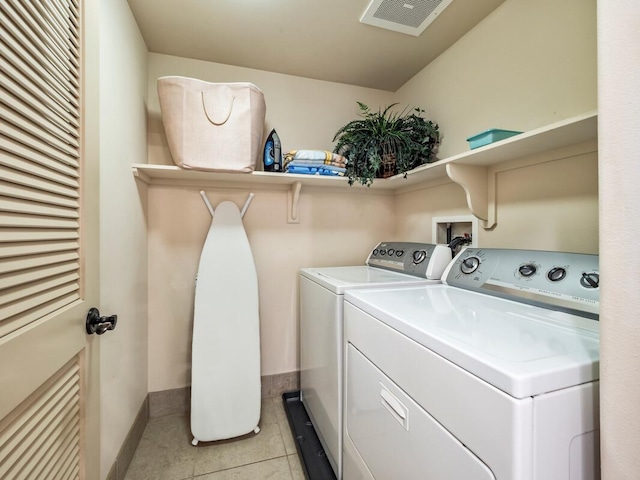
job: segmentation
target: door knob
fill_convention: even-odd
[[[87,334],[94,334],[103,335],[106,331],[115,329],[117,322],[117,315],[105,316],[100,316],[100,311],[96,308],[90,308],[86,318],[86,330]]]

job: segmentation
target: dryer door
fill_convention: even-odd
[[[346,434],[375,480],[461,480],[495,480],[494,475],[486,465],[436,421],[352,345],[348,344],[347,350],[346,405]],[[361,478],[370,478],[364,474]]]

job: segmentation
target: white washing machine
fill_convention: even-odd
[[[343,479],[348,480],[366,479],[387,480],[599,480],[599,333],[598,256],[592,255],[494,249],[467,249],[458,254],[443,275],[443,284],[392,289],[347,291],[344,303],[346,355]]]
[[[401,286],[420,285],[439,283],[442,273],[451,260],[451,251],[447,246],[404,242],[384,242],[375,247],[369,255],[365,265],[340,267],[308,268],[300,270],[300,397],[326,455],[338,479],[342,479],[342,454],[343,348],[343,299],[345,292],[355,289],[381,287],[397,288]]]

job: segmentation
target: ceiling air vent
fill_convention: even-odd
[[[372,0],[360,20],[363,23],[398,32],[415,36],[419,36],[427,27],[453,0]]]

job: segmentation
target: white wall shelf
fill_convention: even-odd
[[[543,127],[479,148],[446,158],[417,168],[404,175],[398,175],[385,179],[375,179],[371,187],[356,185],[350,186],[345,177],[314,176],[256,171],[252,173],[223,173],[189,170],[174,166],[146,164],[132,164],[133,176],[150,185],[243,188],[253,188],[257,186],[272,189],[289,190],[288,222],[298,223],[298,202],[302,186],[325,188],[340,188],[360,193],[370,190],[379,192],[400,193],[420,188],[444,179],[458,183],[465,190],[468,206],[473,215],[484,221],[484,228],[491,228],[495,223],[495,206],[494,198],[495,179],[489,167],[499,164],[590,141],[597,140],[597,112],[591,112]]]

